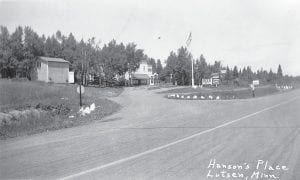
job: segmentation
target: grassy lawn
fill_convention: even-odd
[[[252,98],[252,92],[250,88],[240,88],[228,87],[208,88],[200,88],[182,87],[184,88],[171,89],[166,91],[160,92],[158,93],[169,94],[177,94],[189,96],[193,97],[194,96],[199,96],[197,97],[204,96],[206,100],[208,96],[219,96],[221,100],[222,99],[239,99]],[[280,92],[276,87],[272,86],[260,86],[255,89],[255,97],[260,97]]]
[[[86,87],[85,90],[82,101],[84,105],[88,106],[95,102],[97,109],[90,114],[85,116],[78,116],[79,104],[79,95],[76,91],[76,85],[68,84],[51,84],[40,82],[33,82],[29,81],[25,82],[17,82],[6,80],[0,80],[0,138],[14,137],[24,135],[37,133],[49,130],[53,130],[85,124],[92,121],[101,119],[105,116],[109,115],[119,110],[121,106],[106,98],[117,96],[124,90],[121,88],[102,88]],[[2,117],[6,115],[6,119]],[[7,118],[9,114],[10,118]]]

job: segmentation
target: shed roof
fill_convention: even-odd
[[[47,57],[39,57],[41,60],[49,62],[56,62],[69,63],[69,61],[67,61],[61,58],[57,58]]]

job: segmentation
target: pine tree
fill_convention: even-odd
[[[238,78],[238,70],[237,66],[234,66],[233,73],[233,77],[234,79]]]
[[[280,63],[277,70],[276,83],[277,83],[281,84],[283,79],[283,75],[281,66]]]
[[[277,74],[280,78],[281,77],[283,76],[281,65],[279,64],[277,72]]]

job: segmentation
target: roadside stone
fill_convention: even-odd
[[[12,120],[13,116],[11,114],[5,113],[0,112],[0,126],[6,125],[10,125],[12,122]]]
[[[22,111],[14,110],[12,111],[10,111],[9,114],[12,115],[13,119],[16,119],[17,120],[21,118],[22,116]]]
[[[95,109],[95,103],[92,103],[90,106],[90,111],[94,111]]]

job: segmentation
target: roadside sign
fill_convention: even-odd
[[[202,85],[212,85],[212,79],[211,78],[209,79],[202,79]]]
[[[217,77],[216,79],[212,79],[214,85],[215,84],[220,84],[220,81]]]
[[[211,78],[215,79],[219,79],[220,75],[219,73],[212,73],[211,76]]]
[[[253,83],[251,84],[258,86],[259,84],[259,80],[253,80]]]
[[[85,93],[84,92],[84,86],[81,85],[81,94]],[[80,91],[80,86],[78,86],[77,88],[77,92],[79,95]]]
[[[74,72],[70,71],[69,73],[68,80],[69,83],[74,83]]]

